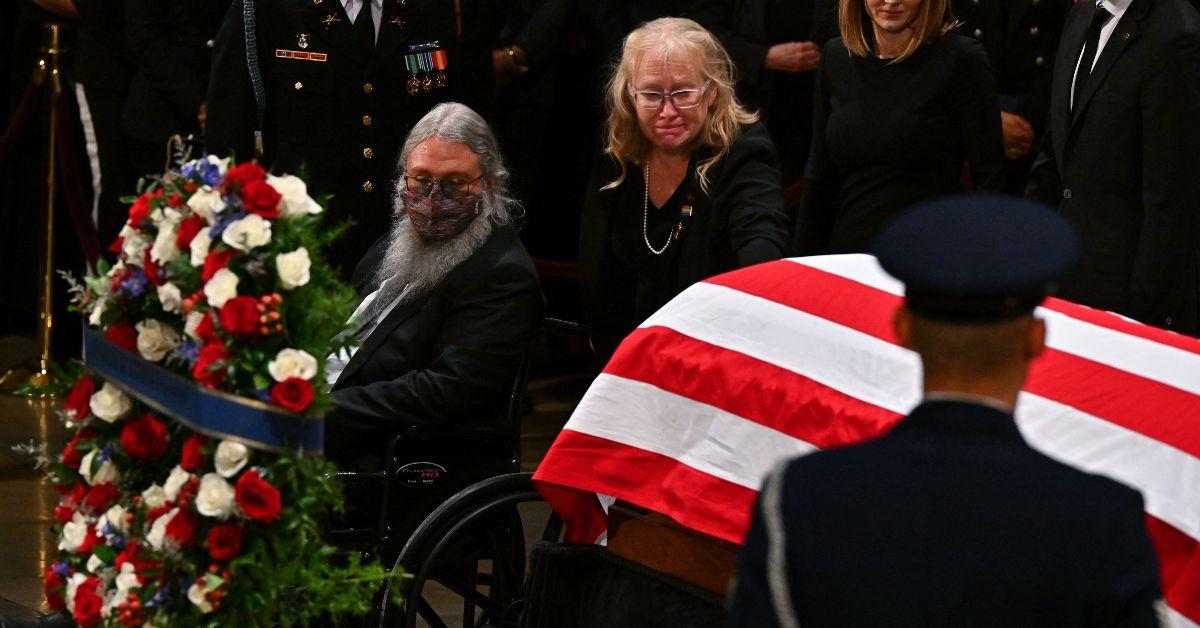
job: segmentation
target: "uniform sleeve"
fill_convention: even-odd
[[[714,206],[723,207],[729,218],[730,250],[734,253],[738,268],[781,258],[786,250],[787,234],[787,219],[784,211],[778,160],[765,129],[760,125],[755,125],[741,135],[730,150],[721,177],[721,189],[714,191]]]
[[[792,625],[791,620],[795,620],[793,601],[787,593],[790,588],[790,582],[779,592],[787,597],[788,608],[783,610],[787,620],[780,620],[780,609],[775,608],[776,596],[772,591],[772,570],[776,576],[788,571],[772,551],[774,543],[782,543],[783,519],[781,514],[783,488],[782,484],[787,468],[785,463],[768,476],[753,508],[751,524],[739,555],[737,576],[729,601],[726,628],[770,628],[782,625]]]
[[[1161,598],[1157,557],[1146,530],[1143,500],[1137,492],[1122,486],[1119,498],[1110,500],[1116,511],[1107,530],[1107,538],[1101,540],[1100,567],[1097,571],[1096,596],[1086,622],[1088,626],[1130,628],[1151,628],[1159,626],[1154,605]]]
[[[986,192],[999,193],[1004,191],[1004,164],[1003,143],[996,80],[989,66],[986,51],[978,41],[963,38],[967,48],[956,65],[956,75],[952,83],[952,98],[959,135],[966,149],[966,158],[969,165],[974,192]]]
[[[827,64],[830,52],[830,45],[826,45],[823,50],[814,88],[814,110],[812,142],[810,154],[806,167],[805,182],[792,241],[792,255],[816,255],[827,251],[837,210],[841,183],[827,143],[826,134],[830,111],[829,69]]]
[[[191,49],[171,33],[163,17],[166,7],[165,3],[155,0],[124,0],[125,34],[127,44],[140,72],[166,100],[181,119],[194,119],[205,96],[207,76],[195,69],[206,67],[206,51],[202,49]]]
[[[207,98],[206,149],[209,153],[222,156],[233,154],[238,160],[248,160],[254,156],[254,134],[257,123],[257,108],[247,66],[244,42],[242,0],[235,0],[231,5],[221,29],[214,41],[213,58]]]
[[[501,398],[510,385],[522,354],[541,315],[542,302],[535,278],[519,265],[507,264],[465,286],[454,295],[445,313],[435,344],[437,355],[426,368],[405,373],[394,379],[334,390],[332,394],[341,411],[386,423],[425,424],[435,423],[444,418],[471,418],[472,413],[478,412],[481,401]]]

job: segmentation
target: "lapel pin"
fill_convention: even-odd
[[[302,50],[308,48],[310,35],[306,33],[301,33],[297,35],[297,44]]]
[[[1122,35],[1122,37],[1123,41],[1127,42],[1129,41],[1131,37],[1130,33],[1126,32],[1125,31]]]
[[[392,16],[388,19],[388,23],[403,29],[406,23],[401,18]]]

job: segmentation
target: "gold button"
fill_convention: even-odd
[[[363,157],[366,159],[373,159],[373,150],[369,147],[363,149]]]
[[[374,91],[374,87],[372,83],[366,83],[363,85],[363,89],[364,93],[370,94]]]
[[[1029,29],[1029,32],[1031,36],[1036,36],[1039,32],[1039,28],[1035,26]]]
[[[1039,56],[1035,58],[1035,65],[1040,66],[1041,66],[1045,63],[1044,57],[1040,56]]]
[[[372,191],[374,188],[372,181],[368,180],[363,183],[362,187],[363,191],[368,193]]]
[[[373,122],[372,116],[368,115],[364,115],[362,118],[362,124],[365,126],[371,126]]]
[[[298,81],[294,84],[294,89],[298,91],[302,90],[303,86],[302,82]]]
[[[979,38],[983,36],[983,32],[982,30],[977,28],[978,29],[975,29],[973,34],[975,38]]]

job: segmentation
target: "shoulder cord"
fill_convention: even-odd
[[[788,581],[786,555],[785,528],[782,512],[782,486],[788,461],[784,461],[768,478],[763,490],[762,508],[767,544],[767,580],[772,601],[779,625],[784,628],[798,628],[799,624],[792,602],[792,597]]]
[[[261,158],[263,153],[263,139],[262,135],[264,115],[266,104],[265,90],[258,61],[255,17],[253,0],[243,0],[243,22],[247,65],[256,103],[256,125],[254,133],[254,149],[256,158]]]

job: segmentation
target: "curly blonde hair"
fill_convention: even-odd
[[[754,123],[759,119],[758,114],[748,110],[738,102],[735,92],[735,71],[733,63],[725,49],[711,33],[692,20],[681,18],[661,18],[642,24],[624,39],[622,55],[613,72],[607,87],[606,101],[608,114],[606,154],[615,158],[620,168],[620,175],[601,189],[613,189],[625,180],[627,163],[642,164],[650,156],[651,144],[639,128],[635,105],[629,92],[637,67],[646,53],[652,51],[662,52],[666,59],[679,58],[691,60],[697,65],[703,78],[712,82],[706,94],[713,94],[708,118],[698,138],[700,145],[715,149],[713,155],[698,162],[697,173],[702,190],[708,192],[708,172],[729,150],[743,125]]]

